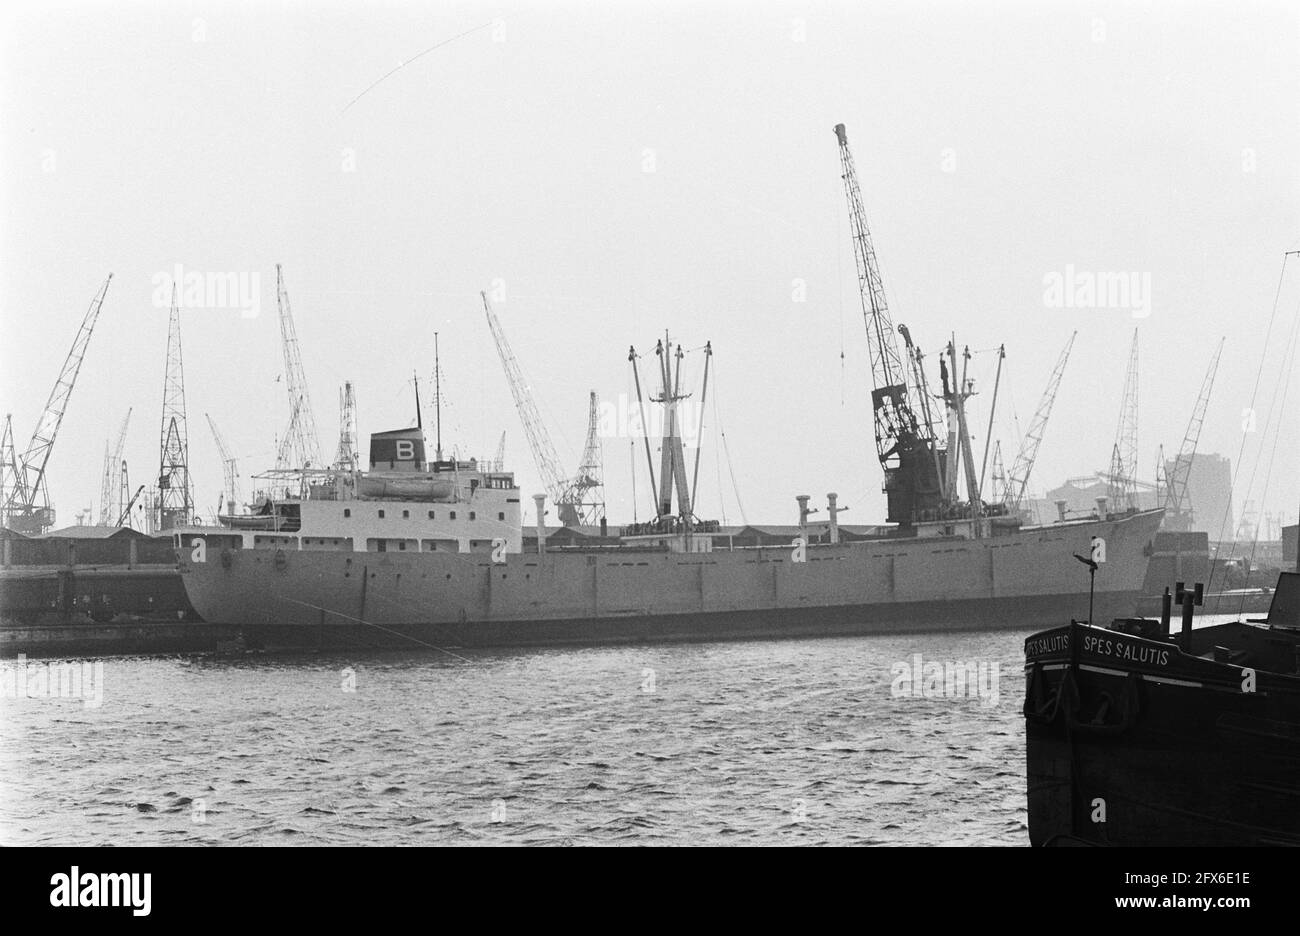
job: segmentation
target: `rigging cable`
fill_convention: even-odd
[[[743,525],[748,525],[746,514],[740,496],[734,472],[734,466],[730,454],[724,427],[719,417],[717,421],[724,451],[736,501]],[[718,381],[716,361],[713,366],[715,389],[714,395],[715,409],[718,405],[717,401],[719,394],[717,388]]]
[[[1277,416],[1272,450],[1266,467],[1264,482],[1260,495],[1261,503],[1266,503],[1278,442],[1282,434],[1281,430],[1290,383],[1294,370],[1293,363],[1300,332],[1300,304],[1298,302],[1291,337],[1285,345],[1281,363],[1285,376],[1281,385],[1281,400],[1278,402],[1276,386],[1260,442],[1260,455],[1262,455],[1264,443],[1275,412]],[[1245,587],[1249,588],[1249,572],[1253,567],[1260,534],[1259,523],[1254,528]],[[1255,475],[1259,465],[1258,455],[1252,468],[1251,479],[1246,491],[1247,498],[1253,490]],[[1238,613],[1239,618],[1244,611],[1245,595],[1243,591]]]
[[[1268,351],[1271,334],[1275,321],[1285,276],[1285,270],[1291,254],[1286,253],[1284,259],[1277,286],[1274,303],[1265,335],[1261,357],[1260,366],[1256,371],[1256,379],[1252,393],[1248,412],[1253,413]],[[1226,505],[1218,533],[1213,557],[1211,561],[1207,585],[1213,582],[1215,567],[1218,563],[1224,530],[1231,514],[1231,498]],[[1240,470],[1241,461],[1249,434],[1244,428],[1237,458],[1234,463],[1230,485],[1230,490],[1236,486],[1237,475]]]

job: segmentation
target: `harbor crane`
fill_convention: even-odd
[[[603,461],[599,430],[599,402],[597,392],[591,391],[589,395],[589,409],[588,426],[581,461],[566,493],[566,500],[573,504],[578,512],[580,525],[598,524],[605,514],[603,475]]]
[[[1137,487],[1135,482],[1137,469],[1138,389],[1138,330],[1134,329],[1125,379],[1119,419],[1108,478],[1108,494],[1113,510],[1118,511],[1137,509]]]
[[[285,382],[288,393],[291,418],[283,437],[287,442],[287,446],[283,446],[277,459],[276,470],[323,467],[314,417],[303,368],[298,338],[281,266],[276,264],[277,300],[285,370]]]
[[[1001,498],[1011,515],[1016,515],[1020,511],[1029,481],[1070,353],[1077,335],[1077,330],[1071,334],[1054,367],[1044,393],[1010,470],[1003,480]]]
[[[104,467],[102,480],[99,519],[99,525],[104,526],[110,525],[120,513],[123,505],[121,499],[121,473],[124,462],[122,458],[128,426],[133,408],[129,408],[120,426],[115,443],[111,449],[106,446]]]
[[[293,455],[294,437],[290,431],[281,437],[277,446],[276,469],[277,473],[282,473],[283,467],[292,463]],[[298,418],[299,411],[303,405],[301,399],[296,401],[292,409],[289,425],[291,431]]]
[[[1221,340],[1213,355],[1202,384],[1179,451],[1172,464],[1166,468],[1166,480],[1162,488],[1162,505],[1165,510],[1164,529],[1176,531],[1187,531],[1193,519],[1192,507],[1188,494],[1188,485],[1201,430],[1205,419],[1211,392],[1226,338]]]
[[[843,123],[835,126],[851,226],[859,293],[867,332],[870,363],[874,385],[872,396],[874,430],[878,459],[884,472],[888,522],[909,526],[924,518],[937,519],[947,507],[939,467],[955,472],[956,464],[949,465],[931,423],[915,415],[909,393],[908,376],[898,346],[856,172]]]
[[[194,511],[193,490],[190,470],[179,308],[176,288],[174,284],[169,324],[166,369],[162,410],[158,488],[158,530],[165,530],[192,522]]]
[[[335,467],[344,471],[355,471],[359,465],[359,457],[357,449],[356,410],[355,395],[352,382],[347,380],[339,391],[340,413],[340,430],[338,447],[335,456]]]
[[[12,423],[12,414],[6,414],[3,435],[0,439],[0,508],[7,504],[8,495],[15,489],[18,468],[13,440]]]
[[[550,437],[537,408],[530,385],[524,375],[485,291],[481,293],[487,322],[491,332],[535,462],[548,495],[556,507],[560,522],[568,528],[598,522],[605,505],[586,502],[586,494],[600,485],[595,468],[587,470],[598,462],[598,439],[594,393],[589,409],[588,433],[582,462],[577,475],[571,478],[564,473]]]
[[[12,486],[6,490],[3,508],[3,520],[6,527],[20,533],[33,534],[44,532],[53,526],[55,513],[50,505],[46,477],[46,469],[90,340],[112,277],[111,272],[90,304],[46,404],[41,417],[26,449],[19,458],[14,460]]]
[[[145,485],[140,485],[137,489],[134,495],[127,500],[116,522],[115,526],[122,527],[131,525],[130,518],[131,511],[142,494],[146,489]]]
[[[224,438],[218,429],[210,414],[204,414],[219,452],[223,468],[223,487],[222,496],[227,514],[233,514],[239,502],[238,475],[237,459],[232,456]]]
[[[994,445],[992,460],[992,469],[990,477],[990,483],[993,491],[998,492],[1005,490],[1007,475],[1003,460],[1000,439]]]

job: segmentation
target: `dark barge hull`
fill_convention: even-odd
[[[1030,844],[1160,845],[1168,846],[1300,845],[1300,676],[1296,675],[1298,631],[1236,623],[1194,630],[1185,653],[1170,638],[1142,637],[1078,623],[1033,635],[1026,642],[1027,791]]]
[[[119,615],[145,616],[176,621],[193,621],[198,619],[187,597],[176,564],[166,565],[130,566],[47,566],[13,567],[0,570],[0,617],[7,625],[13,623],[29,624],[72,621],[81,615],[104,624]]]
[[[84,617],[66,622],[41,622],[26,624],[7,622],[0,629],[0,658],[12,659],[21,655],[30,658],[73,658],[81,656],[133,655],[171,653],[238,652],[246,649],[237,629],[195,621],[187,622],[120,617],[109,623],[98,623]]]

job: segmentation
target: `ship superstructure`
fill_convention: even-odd
[[[273,471],[257,477],[266,485],[263,498],[249,513],[220,515],[219,522],[228,531],[222,543],[232,548],[396,552],[484,552],[495,549],[518,553],[522,549],[520,493],[512,472],[498,470],[475,459],[426,459],[423,429],[417,427],[376,433],[371,436],[368,470],[310,469]],[[211,529],[191,528],[180,533],[200,531],[210,534]]]

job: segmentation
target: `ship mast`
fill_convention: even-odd
[[[440,383],[440,365],[438,332],[435,332],[435,404],[436,426],[436,460],[442,462],[441,433],[441,423],[440,406],[441,402]]]
[[[979,488],[974,469],[973,453],[966,415],[965,402],[971,392],[971,385],[967,378],[967,372],[971,354],[968,345],[963,350],[962,380],[957,397],[957,408],[961,441],[961,455],[967,487],[967,493],[972,518],[979,518],[981,511]]]
[[[420,403],[418,383],[418,373],[413,373],[413,377],[415,400],[415,406],[417,414],[417,429],[422,430],[422,408]],[[439,451],[438,460],[441,460]]]
[[[687,519],[692,515],[690,490],[687,484],[685,459],[678,422],[677,403],[685,397],[680,393],[681,365],[684,353],[679,344],[675,353],[676,365],[674,370],[674,349],[667,333],[655,349],[659,360],[663,390],[660,398],[651,398],[665,406],[664,433],[661,450],[659,516],[672,515],[672,494],[675,486],[681,518]]]
[[[696,523],[695,506],[699,477],[700,448],[698,439],[693,470],[687,464],[682,436],[682,416],[678,408],[681,401],[691,398],[693,394],[682,391],[682,366],[686,351],[680,344],[674,345],[666,331],[655,345],[660,392],[648,399],[663,406],[663,429],[660,447],[661,457],[657,480],[650,444],[649,429],[637,362],[639,357],[634,347],[629,348],[628,359],[631,365],[635,383],[652,498],[654,502],[654,523],[664,521],[671,525],[674,517],[681,521],[683,532],[689,533]],[[711,341],[703,346],[704,358],[700,426],[702,426],[702,408],[708,392],[712,350]],[[677,513],[673,510],[674,490],[676,491]],[[653,393],[653,382],[646,389]],[[633,466],[636,459],[633,443]]]

